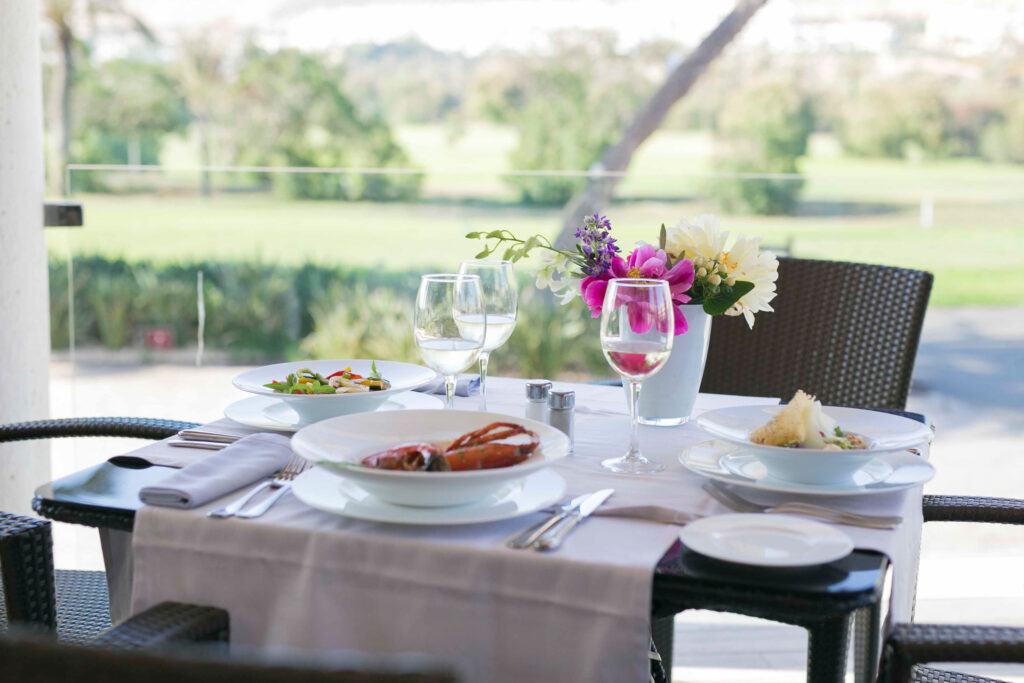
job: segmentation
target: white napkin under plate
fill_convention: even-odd
[[[269,476],[285,467],[292,455],[289,438],[278,434],[260,433],[250,435],[199,461],[188,465],[170,475],[161,485],[147,486],[140,490],[139,497],[145,504],[188,509],[200,506],[244,486]]]

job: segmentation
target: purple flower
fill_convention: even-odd
[[[614,238],[610,237],[611,224],[609,220],[605,217],[596,214],[586,217],[583,225],[575,233],[578,249],[583,256],[585,264],[581,269],[586,276],[599,277],[606,273],[611,266],[613,259],[619,251]]]

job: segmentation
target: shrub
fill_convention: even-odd
[[[1024,100],[1020,100],[1013,105],[1007,107],[1003,114],[989,123],[983,130],[980,146],[980,150],[982,157],[989,161],[1008,163],[1024,163]]]
[[[879,85],[866,90],[843,108],[839,123],[839,138],[846,152],[855,156],[872,157],[906,158],[914,155],[941,156],[947,153],[952,129],[950,112],[936,86],[928,85],[909,86],[904,83]]]
[[[814,127],[814,115],[808,98],[789,85],[781,82],[765,82],[730,97],[720,117],[717,132],[720,151],[715,161],[715,170],[727,176],[711,183],[707,191],[727,210],[760,214],[775,214],[790,213],[794,209],[803,185],[803,178],[744,178],[735,176],[742,174],[798,174],[797,159],[806,154],[808,138]]]
[[[257,262],[160,265],[82,256],[74,261],[76,344],[125,348],[139,342],[147,325],[172,327],[178,347],[191,344],[196,335],[197,317],[196,271],[203,270],[206,313],[205,343],[208,348],[229,350],[235,360],[266,362],[294,356],[383,358],[420,362],[412,334],[413,299],[421,273],[338,268],[307,264],[300,267],[285,267]],[[609,373],[598,343],[597,324],[580,306],[558,307],[548,293],[538,292],[526,277],[522,278],[518,327],[507,344],[494,355],[494,372],[554,378],[560,374]],[[54,349],[65,348],[68,341],[67,262],[54,258],[50,260],[51,338]]]

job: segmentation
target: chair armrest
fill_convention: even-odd
[[[886,683],[910,683],[913,665],[933,662],[1024,662],[1024,628],[946,624],[915,624],[896,624],[886,640],[883,652],[881,682]]]
[[[56,630],[56,608],[51,526],[50,521],[0,512],[0,572],[8,620],[51,630]]]
[[[936,495],[924,495],[922,502],[924,521],[981,522],[1007,524],[1024,524],[1024,500],[1006,498]]]
[[[108,649],[131,650],[151,648],[173,642],[187,641],[192,642],[227,641],[229,637],[229,614],[223,609],[170,602],[164,602],[134,616],[103,634],[92,643],[97,646]]]
[[[0,425],[0,442],[48,438],[83,436],[106,436],[157,439],[167,438],[181,430],[196,427],[197,423],[150,418],[114,417],[91,417],[89,418],[72,418],[45,420]]]

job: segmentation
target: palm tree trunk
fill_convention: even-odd
[[[627,169],[635,152],[658,128],[674,104],[686,94],[711,63],[737,35],[767,0],[738,0],[736,6],[720,23],[672,73],[639,112],[626,130],[619,142],[605,151],[599,163],[599,169],[608,172],[622,172]],[[610,200],[621,176],[592,177],[585,188],[570,200],[563,214],[563,225],[555,243],[563,249],[571,246],[573,233],[587,215],[599,212]]]
[[[201,196],[209,198],[212,194],[212,183],[211,174],[209,170],[211,163],[211,148],[208,118],[204,115],[197,116],[196,122],[197,124],[196,128],[198,137],[200,157],[200,164],[202,168],[200,172],[200,188]]]
[[[66,196],[70,188],[66,185],[66,168],[69,158],[71,131],[71,101],[74,73],[74,37],[69,25],[64,21],[59,21],[56,26],[60,49],[60,57],[57,68],[51,83],[51,95],[48,109],[49,127],[51,138],[49,148],[49,183],[50,191],[61,196]]]

